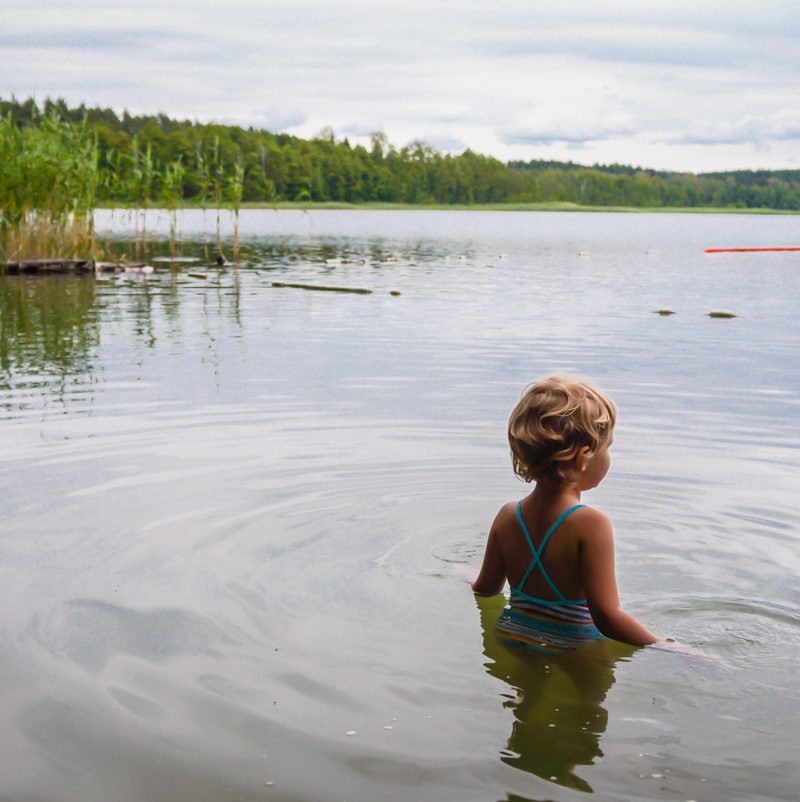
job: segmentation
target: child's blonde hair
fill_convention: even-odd
[[[527,386],[509,419],[508,434],[514,472],[525,481],[553,485],[564,483],[568,477],[569,462],[575,458],[582,448],[588,446],[592,454],[608,443],[612,435],[616,419],[616,407],[611,400],[584,382],[553,377]]]

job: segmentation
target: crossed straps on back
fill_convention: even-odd
[[[586,505],[580,504],[574,505],[557,518],[547,531],[538,548],[535,548],[521,514],[521,500],[517,506],[517,516],[523,532],[533,554],[533,558],[523,578],[515,590],[525,596],[522,590],[527,580],[536,566],[540,568],[542,574],[561,602],[569,602],[566,598],[551,580],[541,561],[541,555],[549,539],[564,519],[575,510]]]

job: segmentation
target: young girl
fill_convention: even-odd
[[[511,587],[510,602],[496,622],[497,635],[509,645],[524,645],[551,655],[584,646],[603,636],[630,644],[645,645],[663,641],[620,607],[615,576],[613,530],[606,514],[580,503],[582,492],[597,486],[608,472],[617,409],[611,400],[583,382],[552,378],[527,386],[509,421],[508,434],[515,473],[527,482],[536,482],[533,491],[519,502],[509,502],[498,512],[490,531],[482,567],[471,586],[476,595],[498,595],[508,580]]]

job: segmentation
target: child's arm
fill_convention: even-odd
[[[483,596],[491,596],[502,592],[506,579],[506,573],[501,551],[497,539],[497,528],[493,525],[489,535],[482,565],[479,573],[476,579],[470,583],[474,593]]]
[[[635,645],[645,645],[662,641],[633,617],[621,609],[619,599],[615,574],[613,533],[610,521],[604,514],[588,507],[586,513],[591,514],[586,536],[581,539],[580,548],[581,577],[588,605],[595,624],[602,634],[610,638]]]

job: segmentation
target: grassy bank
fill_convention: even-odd
[[[792,210],[778,210],[766,208],[697,207],[607,206],[591,206],[565,202],[467,204],[418,204],[379,202],[349,203],[345,202],[303,202],[280,201],[275,203],[246,202],[240,203],[240,210],[253,209],[340,210],[424,210],[447,211],[518,211],[616,213],[701,214],[789,215],[799,215],[800,211]],[[180,208],[202,208],[200,205],[185,201]]]

